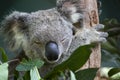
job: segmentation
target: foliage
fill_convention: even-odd
[[[69,76],[71,80],[80,80],[78,79],[80,78],[75,76],[79,74],[79,73],[83,74],[82,73],[87,76],[88,75],[92,72],[87,71],[86,73],[80,70],[77,69],[81,68],[84,65],[89,58],[91,52],[91,48],[95,46],[93,45],[84,45],[86,46],[82,46],[75,50],[68,60],[59,65],[54,68],[54,70],[49,73],[48,74],[45,78],[45,79],[46,80],[46,79],[55,80],[59,78],[61,76],[63,79],[64,80],[68,79],[66,78],[66,74],[64,72],[67,70],[70,75]],[[14,79],[23,80],[30,80],[28,79],[35,80],[45,80],[43,79],[41,79],[41,78],[38,72],[38,68],[40,68],[44,63],[44,62],[38,59],[31,60],[27,60],[23,59],[21,63],[20,61],[20,63],[16,68],[16,70],[14,74],[14,76],[15,74]],[[94,79],[96,73],[96,69],[91,69],[91,71],[95,73],[91,74],[93,76],[92,79]],[[23,75],[21,75],[21,70],[23,73]],[[6,70],[8,70],[7,68]],[[4,75],[6,75],[5,73]]]
[[[55,67],[53,71],[49,73],[48,74],[45,78],[46,79],[50,78],[48,79],[50,79],[52,75],[60,74],[59,71],[63,71],[63,72],[67,69],[72,70],[74,72],[81,68],[86,62],[89,58],[91,52],[91,48],[95,45],[84,45],[86,46],[82,46],[75,50],[68,60],[59,65]]]
[[[32,59],[28,60],[23,59],[22,61],[16,68],[17,71],[25,71],[23,72],[27,71],[24,75],[20,76],[22,75],[18,76],[18,78],[21,78],[25,80],[30,80],[28,79],[35,80],[42,80],[39,74],[38,69],[39,68],[44,64],[44,62],[38,59],[30,60]],[[29,71],[30,71],[30,72],[29,73]],[[30,76],[29,77],[29,75],[30,75]],[[27,76],[27,77],[26,78],[26,76]]]
[[[28,60],[23,59],[22,61],[16,68],[17,71],[29,71],[35,67],[35,65],[38,69],[39,68],[44,64],[44,62],[38,59],[30,60],[26,61]]]
[[[54,71],[66,69],[69,69],[75,71],[77,70],[85,64],[85,63],[89,58],[91,51],[91,47],[94,45],[87,45],[85,46],[79,47],[79,48],[75,50],[68,60],[59,65],[54,68],[55,70]],[[72,64],[72,65],[71,66],[71,64]]]
[[[75,74],[71,71],[70,72],[70,79],[72,80],[76,80]]]
[[[42,80],[39,74],[37,67],[35,66],[36,67],[32,67],[34,68],[30,70],[30,74],[31,80]]]
[[[108,32],[109,36],[109,37],[113,37],[120,36],[120,32],[119,34],[120,30],[120,23],[115,19],[106,19],[102,22],[105,26],[104,31]]]
[[[103,30],[109,33],[109,37],[107,38],[107,42],[103,44],[102,45],[102,67],[119,67],[120,65],[120,50],[119,52],[120,46],[120,23],[115,19],[107,19],[103,21],[103,23],[105,26],[105,30]]]
[[[111,67],[115,67],[117,68],[113,68],[109,71],[107,72],[109,73],[107,73],[110,80],[120,80],[120,67],[119,69],[120,65],[120,23],[115,19],[107,19],[103,21],[103,23],[105,26],[104,32],[105,31],[109,33],[109,37],[107,38],[107,42],[103,44],[102,45],[102,67],[109,67],[107,68]]]
[[[103,75],[101,76],[107,78],[107,80],[120,80],[120,68],[107,67],[101,68],[101,72],[100,70],[101,73],[99,74]]]
[[[8,58],[3,48],[0,48],[1,56],[3,57],[1,57],[3,61],[4,62],[8,61]]]
[[[112,68],[108,73],[108,74],[110,77],[114,75],[115,74],[120,73],[120,68]]]
[[[81,70],[75,73],[76,75],[77,80],[88,80],[89,77],[89,80],[93,80],[96,75],[96,73],[98,69],[99,68],[88,68],[90,69]],[[84,76],[85,76],[85,77],[84,78]]]
[[[8,80],[8,64],[6,63],[4,63],[0,65],[0,80]]]

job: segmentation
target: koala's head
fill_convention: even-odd
[[[54,63],[64,58],[67,54],[66,54],[72,40],[73,34],[72,28],[73,26],[72,24],[64,19],[60,16],[59,12],[56,11],[56,9],[49,9],[51,10],[46,10],[34,12],[29,14],[30,13],[24,13],[16,12],[16,11],[11,14],[5,18],[1,25],[1,29],[2,31],[5,36],[5,40],[7,41],[8,45],[9,46],[11,50],[15,51],[21,49],[23,49],[27,57],[34,59],[35,58],[39,58],[45,61],[46,62],[50,63]]]

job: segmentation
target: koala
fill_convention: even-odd
[[[34,12],[29,13],[23,12],[13,11],[10,15],[6,16],[4,20],[2,21],[0,26],[1,26],[0,30],[2,34],[3,34],[8,47],[10,48],[10,50],[14,52],[20,50],[24,51],[25,54],[28,58],[33,59],[39,58],[40,59],[44,61],[45,63],[41,69],[40,68],[40,73],[43,77],[51,70],[57,65],[63,62],[68,59],[75,49],[76,49],[80,46],[96,42],[102,42],[106,41],[106,36],[107,38],[108,34],[104,32],[100,32],[99,30],[105,27],[101,24],[98,24],[94,27],[92,27],[88,29],[79,25],[82,27],[78,28],[73,24],[80,22],[81,21],[82,21],[84,16],[83,15],[80,11],[77,2],[78,4],[78,0],[57,0],[57,6],[54,8],[46,10],[41,10]]]

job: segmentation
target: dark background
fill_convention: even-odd
[[[32,12],[43,9],[48,9],[54,7],[55,7],[56,3],[56,0],[0,0],[0,21],[4,19],[3,18],[7,15],[11,13],[11,12],[16,10],[17,11],[28,12]],[[102,8],[100,9],[102,9],[102,13],[100,17],[100,21],[101,21],[107,18],[115,18],[120,21],[120,0],[101,0],[102,4]],[[0,36],[0,47],[3,47],[6,51],[7,54],[10,54],[8,55],[10,59],[11,58],[15,56],[16,55],[12,53],[6,48],[7,47],[2,44],[4,44],[3,41],[2,36]]]
[[[102,14],[100,16],[100,20],[104,20],[106,18],[115,18],[120,21],[120,0],[100,0],[102,3]]]

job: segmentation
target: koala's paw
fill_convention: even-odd
[[[104,25],[102,24],[97,24],[94,28],[96,31],[96,36],[97,34],[96,38],[97,36],[96,40],[97,38],[96,42],[106,42],[106,38],[108,37],[108,33],[106,32],[101,32],[101,29],[105,28],[104,27]]]

